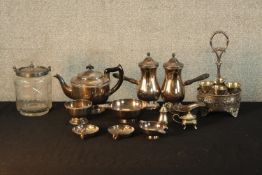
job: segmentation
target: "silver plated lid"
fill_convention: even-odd
[[[143,61],[138,64],[140,68],[157,68],[159,65],[159,63],[153,60],[152,56],[151,58],[149,51],[147,54],[147,56]]]
[[[29,66],[25,67],[17,68],[14,66],[13,68],[17,76],[29,78],[36,77],[40,77],[46,75],[51,71],[51,67],[50,66],[46,67],[42,66],[35,66],[32,62]]]
[[[184,65],[182,64],[184,63],[179,62],[177,58],[175,57],[175,53],[173,53],[172,56],[171,60],[170,58],[168,62],[164,63],[163,67],[166,69],[172,69],[170,70],[175,69],[182,69]]]
[[[95,68],[91,65],[86,66],[87,70],[78,74],[74,77],[71,80],[71,84],[75,85],[76,86],[86,86],[97,87],[102,86],[109,83],[109,78],[102,73],[97,71],[92,70]]]

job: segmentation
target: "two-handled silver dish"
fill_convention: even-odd
[[[107,104],[98,105],[99,107],[108,109],[112,110],[114,115],[119,119],[120,123],[129,123],[130,121],[135,122],[142,111],[142,110],[147,109],[155,109],[159,107],[159,104],[157,103],[150,103],[145,101],[134,99],[118,99],[120,100],[115,100],[111,102],[105,103]]]

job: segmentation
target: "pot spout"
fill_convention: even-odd
[[[72,99],[73,98],[72,95],[72,87],[67,85],[65,81],[62,77],[62,76],[58,74],[57,73],[54,77],[58,79],[62,88],[63,91],[66,96]]]

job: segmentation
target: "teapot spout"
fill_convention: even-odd
[[[67,85],[65,81],[62,77],[62,76],[58,74],[57,73],[54,77],[58,79],[62,88],[63,91],[66,96],[70,98],[74,98],[72,96],[72,87]]]

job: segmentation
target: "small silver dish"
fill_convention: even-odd
[[[73,132],[81,137],[81,139],[87,138],[85,137],[87,136],[92,136],[96,134],[99,130],[99,127],[95,125],[89,124],[83,124],[76,126],[72,128],[72,132]]]
[[[135,131],[134,127],[133,127],[129,125],[123,124],[119,124],[121,125],[115,125],[108,128],[108,132],[111,134],[113,139],[116,140],[120,138],[121,137],[129,137],[132,133],[133,135],[134,129]]]
[[[92,102],[88,100],[82,99],[72,101],[66,102],[65,101],[64,105],[69,114],[70,114],[71,118],[69,122],[70,123],[73,125],[77,125],[82,124],[81,122],[81,118],[86,117],[87,117],[87,115],[91,113],[92,106]],[[85,120],[85,124],[87,121],[87,119],[83,119],[82,121]]]
[[[166,124],[162,122],[156,121],[146,121],[140,120],[139,125],[139,126],[143,131],[146,135],[147,133],[147,138],[150,140],[154,140],[159,139],[159,136],[162,135],[166,134],[168,128]]]

